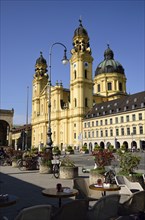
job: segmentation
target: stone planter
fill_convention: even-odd
[[[70,167],[60,166],[60,178],[63,179],[72,179],[78,177],[78,167]]]
[[[92,184],[97,183],[97,182],[98,179],[102,179],[103,183],[104,182],[104,178],[103,174],[101,174],[94,169],[95,170],[92,169],[89,174],[89,183]]]
[[[39,173],[44,174],[48,174],[52,173],[52,168],[48,166],[44,165],[40,165],[39,168]]]
[[[12,167],[14,168],[18,168],[17,160],[13,160],[15,161],[12,161]]]

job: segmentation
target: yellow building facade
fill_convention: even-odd
[[[106,148],[110,145],[114,146],[115,148],[119,148],[123,145],[128,149],[134,148],[137,149],[145,150],[145,91],[130,95],[114,100],[108,101],[103,103],[95,104],[91,110],[85,115],[83,122],[83,144],[87,146],[92,151],[96,145],[103,147],[101,148]]]
[[[51,87],[51,125],[53,146],[57,146],[61,149],[65,149],[69,145],[76,147],[81,146],[83,143],[82,139],[83,129],[83,121],[84,117],[95,104],[105,102],[127,96],[126,89],[126,77],[122,65],[118,62],[114,60],[114,54],[110,47],[107,48],[104,53],[104,60],[97,66],[94,77],[92,71],[93,59],[91,51],[89,36],[81,21],[79,21],[80,23],[78,28],[74,31],[73,42],[73,48],[71,49],[70,68],[70,88],[64,88],[62,83],[56,83],[56,85]],[[32,104],[32,118],[31,122],[32,128],[32,147],[38,147],[47,144],[48,118],[48,88],[49,74],[47,74],[47,63],[42,54],[42,52],[37,60],[36,59],[35,72],[33,79]]]

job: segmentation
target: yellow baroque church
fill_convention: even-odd
[[[114,54],[108,44],[104,54],[104,60],[97,66],[94,77],[92,71],[93,59],[87,30],[83,27],[81,19],[78,27],[74,32],[71,52],[70,65],[70,88],[64,88],[62,83],[57,83],[51,86],[51,125],[53,146],[57,146],[62,150],[69,146],[77,147],[82,145],[83,122],[84,117],[91,108],[97,103],[105,102],[127,96],[126,87],[126,78],[124,69],[120,63],[114,60]],[[32,104],[32,118],[31,122],[32,128],[32,147],[47,146],[48,118],[48,101],[49,93],[48,95],[49,76],[47,73],[47,63],[41,52],[40,57],[36,60],[35,73],[33,79]]]

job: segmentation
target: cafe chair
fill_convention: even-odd
[[[134,214],[136,214],[140,212],[144,212],[145,214],[145,191],[140,191],[133,193],[128,199],[128,200],[123,203],[119,205],[119,212],[118,210],[119,215],[124,216]]]
[[[67,203],[60,207],[58,211],[55,213],[54,214],[52,218],[54,220],[87,220],[88,203],[88,201],[84,200],[74,200],[72,201]]]
[[[107,195],[102,197],[96,202],[92,208],[88,210],[88,220],[112,220],[117,218],[118,217],[118,213],[119,205],[120,195],[118,194],[110,194],[112,195]]]
[[[142,174],[144,183],[145,183],[145,174]]]
[[[50,205],[36,205],[34,206],[33,206],[22,209],[16,217],[15,220],[51,220],[52,210],[52,206]]]
[[[94,204],[93,201],[97,201],[101,196],[100,192],[95,192],[95,191],[90,189],[89,187],[90,183],[89,182],[89,178],[75,178],[73,181],[73,188],[78,190],[79,193],[78,194],[76,197],[78,199],[84,199],[88,201],[89,201],[89,205],[91,206],[91,204]]]
[[[125,176],[115,176],[115,178],[116,184],[120,186],[121,187],[121,191],[120,189],[119,194],[122,194],[131,195],[136,192],[138,191],[142,191],[143,189],[139,182],[132,182],[128,180]]]

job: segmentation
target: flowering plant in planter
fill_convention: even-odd
[[[94,157],[95,164],[97,165],[97,169],[105,169],[105,166],[107,166],[111,164],[111,161],[115,159],[114,155],[113,155],[112,151],[111,151],[108,149],[99,149],[95,151],[94,150],[92,154]]]
[[[116,159],[115,158],[113,154],[112,150],[106,149],[102,149],[101,147],[97,146],[93,152],[92,153],[92,154],[94,157],[95,166],[93,170],[92,168],[90,171],[89,179],[90,177],[90,183],[93,184],[91,183],[96,183],[98,179],[102,179],[101,180],[103,183],[105,179],[104,180],[104,175],[106,171],[105,168],[105,166],[107,166],[111,165],[112,160]]]

